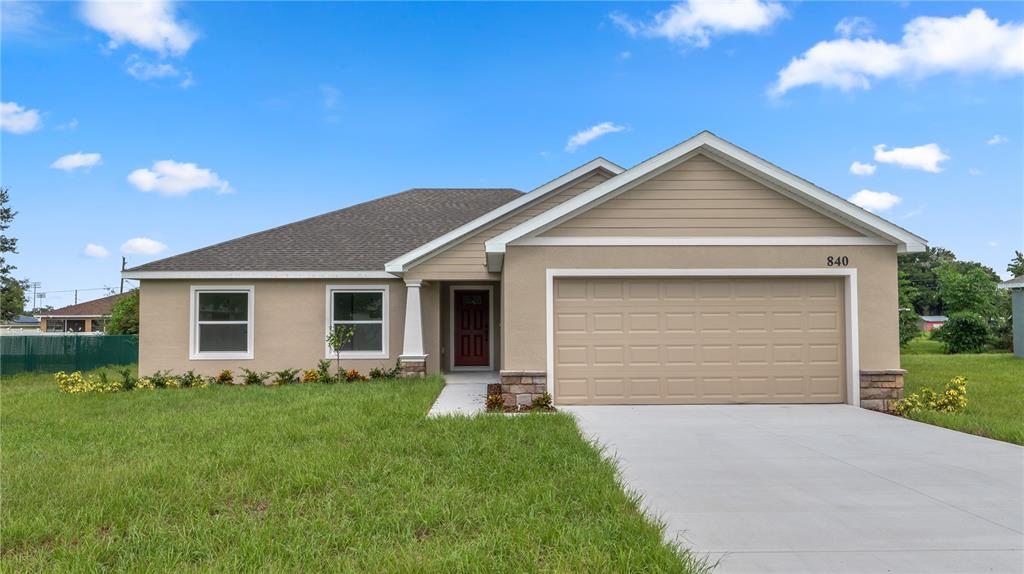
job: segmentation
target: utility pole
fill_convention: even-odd
[[[41,282],[32,282],[31,285],[33,292],[33,298],[32,311],[34,312],[37,307],[37,299],[36,290],[41,286]]]
[[[126,257],[122,255],[122,264],[121,268],[122,274],[120,284],[120,293],[123,294],[124,290],[124,280],[123,273],[126,267]]]
[[[74,304],[76,304],[77,306],[78,300],[78,289],[75,289],[74,292]]]

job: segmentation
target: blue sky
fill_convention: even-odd
[[[777,3],[746,0],[738,3],[474,4],[200,3],[129,5],[3,2],[0,173],[19,213],[11,231],[20,240],[16,276],[41,282],[50,305],[69,304],[73,295],[61,291],[118,285],[121,253],[138,264],[413,187],[512,186],[526,191],[600,154],[627,167],[706,129],[844,197],[857,197],[880,214],[968,260],[979,260],[1002,273],[1013,251],[1024,245],[1024,3]],[[869,166],[850,173],[854,161]],[[82,300],[102,294],[82,291]]]

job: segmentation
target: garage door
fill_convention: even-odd
[[[554,356],[555,400],[560,404],[707,404],[740,403],[837,403],[845,401],[843,284],[839,278],[760,277],[756,278],[560,278],[554,284]]]

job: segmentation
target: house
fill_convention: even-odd
[[[1020,357],[1024,357],[1024,276],[1019,276],[1003,282],[999,284],[999,288],[1003,289],[1007,289],[1011,291],[1011,305],[1013,340],[1013,351],[1015,356]]]
[[[922,331],[929,332],[937,327],[941,327],[948,319],[948,317],[943,315],[925,315],[919,317],[918,326]]]
[[[44,312],[40,314],[39,330],[47,333],[103,333],[105,321],[110,317],[113,307],[117,300],[124,296],[123,294],[116,294]]]
[[[897,253],[924,250],[926,240],[718,137],[705,131],[628,169],[599,157],[524,194],[510,189],[415,189],[129,269],[122,276],[141,281],[140,372],[193,369],[204,374],[242,367],[260,370],[306,367],[333,356],[323,339],[333,325],[351,325],[357,332],[341,355],[344,366],[361,370],[398,363],[407,375],[469,370],[498,371],[506,402],[524,402],[547,390],[558,404],[777,403],[850,403],[883,410],[902,394],[897,315]]]
[[[0,326],[0,332],[24,334],[31,331],[38,331],[40,322],[39,317],[21,315],[17,315],[13,320],[4,322]]]

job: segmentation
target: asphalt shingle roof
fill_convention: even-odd
[[[149,263],[130,269],[137,271],[382,271],[385,263],[458,227],[520,196],[523,192],[507,188],[474,189],[420,188],[403,192]]]
[[[41,313],[39,315],[45,317],[74,316],[106,316],[111,314],[114,303],[126,294],[116,294],[80,303]]]

